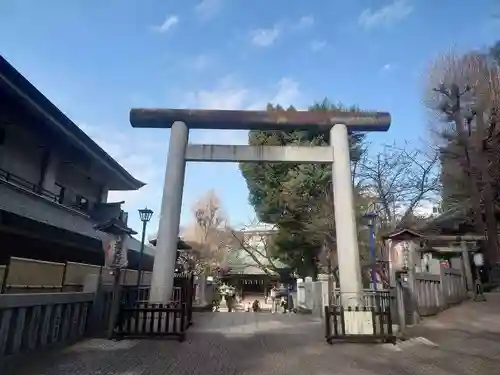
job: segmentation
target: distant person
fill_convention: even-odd
[[[277,312],[279,307],[280,300],[279,295],[279,291],[275,284],[271,289],[270,293],[271,303],[272,303],[271,312],[273,314]]]
[[[233,287],[228,287],[226,290],[225,298],[227,307],[228,308],[228,312],[233,312],[235,307],[235,292]]]
[[[293,289],[293,285],[290,284],[288,287],[288,293],[287,298],[288,306],[288,311],[291,312],[295,311],[294,307],[293,294],[292,296]]]
[[[282,286],[284,287],[280,288],[280,295],[281,301],[280,306],[282,307],[282,311],[283,313],[287,313],[289,310],[289,296],[288,289],[286,286]]]

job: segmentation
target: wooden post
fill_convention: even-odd
[[[408,244],[408,273],[407,271],[408,278],[408,286],[410,293],[411,300],[412,320],[411,324],[417,324],[420,319],[418,312],[418,301],[416,293],[415,264],[415,250],[416,244],[411,240],[406,240]]]
[[[327,301],[328,305],[328,309],[330,309],[333,304],[333,298],[334,284],[333,275],[332,258],[332,254],[331,247],[328,247],[327,250],[327,263],[328,279],[327,290],[328,296]],[[330,319],[330,315],[325,315],[326,319]],[[327,245],[325,240],[324,244],[325,248]]]
[[[447,295],[448,281],[446,278],[445,271],[444,267],[440,267],[440,283],[438,296],[439,300],[439,308],[440,310],[444,310],[447,308],[448,304]]]
[[[93,274],[87,275],[84,281],[83,292],[90,293],[88,292],[94,293],[94,298],[92,302],[87,325],[90,333],[92,333],[97,330],[102,328],[103,322],[99,319],[102,318],[102,309],[101,286],[101,278],[102,266],[101,271],[98,275]]]
[[[66,276],[68,263],[69,262],[65,261],[64,266],[64,268],[61,282],[61,286],[60,291],[63,292],[64,292],[64,288],[66,280]]]
[[[121,284],[120,280],[121,276],[121,271],[118,267],[113,270],[114,274],[113,284],[112,301],[109,319],[108,330],[107,335],[108,339],[111,339],[114,333],[114,330],[116,325],[119,312],[120,304],[120,296]]]
[[[406,313],[404,303],[404,293],[400,278],[398,279],[400,280],[395,280],[396,296],[397,307],[399,328],[401,333],[404,333],[406,330]]]
[[[8,287],[7,286],[8,277],[10,265],[10,263],[11,261],[9,257],[9,261],[5,268],[5,269],[2,282],[1,287],[0,293],[3,294],[6,292]]]
[[[475,286],[474,279],[472,273],[469,254],[469,253],[466,241],[461,241],[461,249],[462,267],[464,270],[465,277],[466,283],[466,289],[469,291],[473,291]]]

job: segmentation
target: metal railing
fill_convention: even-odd
[[[386,289],[382,290],[363,289],[360,303],[361,306],[372,307],[378,307],[383,308],[390,307],[392,297],[391,295],[391,291]],[[332,298],[331,300],[333,306],[342,306],[342,295],[339,289],[335,289],[332,294]]]
[[[0,180],[3,180],[9,183],[31,192],[52,202],[60,204],[64,206],[83,213],[88,215],[88,206],[77,202],[69,203],[71,204],[64,203],[62,194],[56,194],[48,190],[43,188],[38,185],[27,180],[21,177],[6,170],[0,168]]]
[[[0,168],[0,179],[1,179],[15,185],[34,193],[43,197],[51,201],[58,203],[60,198],[60,196],[40,187],[40,186],[29,181],[10,172]]]

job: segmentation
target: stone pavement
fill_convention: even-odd
[[[188,339],[184,343],[162,340],[127,340],[115,342],[98,339],[87,340],[68,348],[52,352],[41,358],[32,358],[23,365],[8,371],[8,375],[185,375],[255,375],[259,374],[272,375],[334,375],[414,375],[479,375],[500,374],[500,294],[489,295],[486,303],[468,302],[442,313],[439,317],[426,320],[411,332],[418,338],[392,345],[335,344],[330,346],[325,343],[321,322],[311,316],[237,312],[233,313],[204,313],[195,316],[195,325],[188,333]]]

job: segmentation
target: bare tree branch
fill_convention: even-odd
[[[407,221],[416,215],[416,211],[423,203],[430,204],[436,200],[440,191],[439,158],[439,152],[435,149],[419,150],[406,144],[401,147],[396,145],[385,145],[382,150],[372,157],[367,157],[360,168],[359,177],[362,181],[361,187],[363,196],[372,201],[371,205],[383,230],[392,230],[402,222]]]
[[[222,204],[215,191],[211,190],[203,195],[192,207],[192,221],[185,227],[181,233],[181,237],[193,247],[191,254],[185,256],[195,267],[198,273],[213,273],[217,269],[225,266],[228,257],[231,238],[226,215],[223,210]]]
[[[237,231],[235,230],[230,230],[233,239],[232,246],[232,252],[242,250],[249,257],[240,260],[244,266],[252,266],[257,267],[269,276],[276,275],[280,267],[278,265],[272,251],[272,243],[273,237],[277,228],[274,226],[267,228],[258,228],[263,225],[255,221],[253,224],[249,225],[245,229]]]
[[[450,54],[436,61],[430,69],[426,102],[427,106],[440,116],[432,123],[434,130],[442,144],[443,179],[447,201],[455,200],[458,205],[466,208],[467,212],[472,213],[471,220],[480,234],[487,230],[490,262],[498,262],[499,252],[495,211],[495,193],[500,185],[499,134],[497,125],[500,102],[500,67],[483,54],[471,53],[462,56]],[[456,172],[452,167],[458,167]]]

